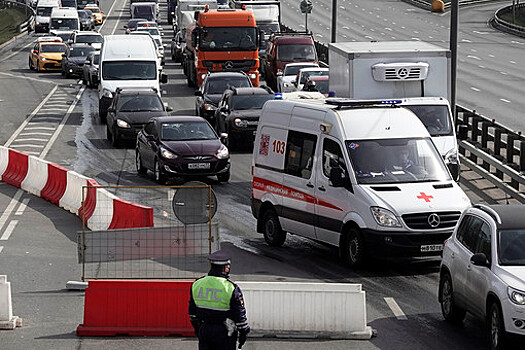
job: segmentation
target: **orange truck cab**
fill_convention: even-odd
[[[195,25],[193,30],[187,34],[187,47],[185,53],[185,71],[188,81],[188,86],[200,86],[204,78],[208,72],[225,71],[241,71],[247,74],[254,86],[259,86],[259,60],[258,53],[262,36],[257,26],[253,12],[243,9],[222,9],[212,10],[206,9],[195,12]]]

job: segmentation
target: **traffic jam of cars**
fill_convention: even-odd
[[[97,93],[99,122],[106,127],[107,142],[114,146],[135,149],[136,174],[147,177],[148,171],[159,185],[169,184],[172,180],[214,177],[222,184],[230,182],[233,161],[230,151],[252,151],[252,174],[251,209],[259,231],[269,246],[281,247],[290,233],[339,248],[343,262],[350,267],[362,266],[371,257],[441,257],[438,298],[445,321],[461,324],[467,312],[486,322],[491,349],[503,349],[507,336],[525,336],[525,226],[523,206],[473,204],[460,187],[458,137],[451,112],[449,84],[428,71],[447,72],[450,68],[450,57],[445,50],[427,42],[342,42],[329,45],[331,68],[319,58],[313,34],[280,32],[279,0],[252,3],[249,9],[234,0],[227,6],[214,0],[171,0],[169,15],[162,17],[158,2],[131,1],[130,17],[121,34],[103,36],[95,30],[106,18],[94,0],[79,2],[76,8],[58,6],[59,0],[41,0],[36,4],[37,30],[48,33],[37,38],[29,53],[28,68],[39,72],[60,71],[64,78],[76,78]],[[168,83],[163,68],[169,59],[180,66],[189,87],[195,89],[194,115],[180,115],[163,100],[161,84]],[[173,28],[173,39],[165,37],[161,17]],[[421,85],[424,80],[427,88],[420,95],[411,92]]]

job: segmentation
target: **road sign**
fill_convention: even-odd
[[[311,0],[302,0],[300,4],[300,8],[302,13],[309,14],[311,13],[313,6],[313,4]]]

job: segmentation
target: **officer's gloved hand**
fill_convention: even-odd
[[[242,349],[242,347],[245,343],[247,339],[247,336],[250,331],[250,329],[248,326],[247,328],[239,330],[239,344],[238,349]]]

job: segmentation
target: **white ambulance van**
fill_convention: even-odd
[[[414,113],[397,105],[403,101],[361,101],[341,99],[321,99],[305,100],[270,100],[264,105],[256,133],[252,165],[252,212],[257,220],[257,231],[263,234],[267,244],[278,247],[284,243],[287,233],[303,236],[320,242],[339,247],[342,258],[351,266],[361,264],[368,255],[382,257],[439,255],[445,241],[451,234],[463,210],[470,206],[470,201],[452,177],[424,125]]]

